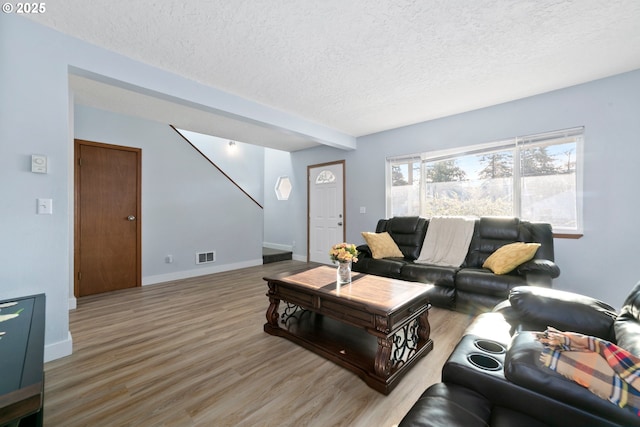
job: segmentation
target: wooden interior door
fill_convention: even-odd
[[[141,176],[141,149],[111,145],[79,140],[75,140],[76,171],[75,178],[75,293],[77,297],[132,287],[141,286],[141,224],[140,220]]]

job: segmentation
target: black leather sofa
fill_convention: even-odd
[[[560,270],[554,262],[553,234],[550,224],[534,223],[511,217],[481,217],[475,220],[474,232],[465,261],[459,268],[420,264],[413,262],[419,257],[429,224],[429,220],[421,217],[395,217],[378,220],[375,233],[388,232],[405,257],[395,258],[374,259],[370,249],[366,244],[358,246],[359,261],[353,264],[354,271],[435,285],[429,292],[431,305],[467,312],[479,312],[491,310],[495,305],[507,298],[511,289],[518,286],[531,285],[550,287],[553,279],[559,276]],[[511,273],[498,275],[487,269],[481,268],[484,261],[497,249],[504,245],[515,242],[536,242],[541,244],[533,259],[521,265]]]
[[[589,390],[543,366],[539,360],[543,345],[535,340],[531,331],[542,331],[551,326],[562,331],[571,331],[599,337],[614,343],[636,355],[640,355],[640,281],[633,289],[619,313],[603,302],[584,296],[552,289],[523,287],[513,289],[508,301],[497,306],[495,311],[478,315],[457,345],[442,369],[442,382],[428,388],[401,421],[398,427],[429,426],[541,426],[564,427],[591,426],[640,426],[640,417],[627,408],[622,408],[593,394]]]

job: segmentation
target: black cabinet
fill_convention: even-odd
[[[0,301],[0,426],[43,426],[44,374],[45,294],[29,296]]]

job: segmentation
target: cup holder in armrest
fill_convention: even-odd
[[[502,369],[502,363],[498,360],[492,356],[484,354],[478,353],[472,353],[467,356],[467,360],[473,365],[481,369],[491,371],[497,371]]]
[[[478,339],[474,341],[474,345],[479,349],[488,353],[497,354],[503,354],[506,352],[506,348],[501,344],[497,342],[485,339]]]

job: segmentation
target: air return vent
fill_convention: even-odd
[[[206,252],[200,252],[196,253],[196,257],[195,258],[196,264],[200,264],[211,263],[215,262],[215,251],[210,251]]]

